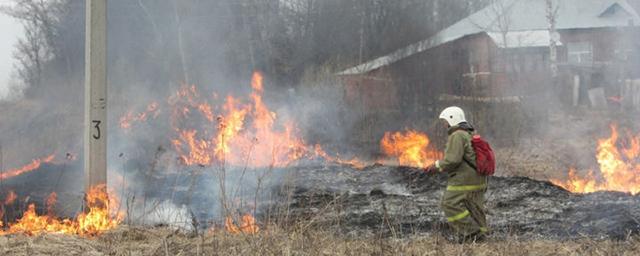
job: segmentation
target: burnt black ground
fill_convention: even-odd
[[[287,221],[301,220],[306,225],[334,228],[343,234],[358,235],[394,236],[398,237],[446,231],[443,215],[439,208],[439,202],[446,183],[444,175],[427,175],[414,168],[385,166],[371,166],[362,170],[340,165],[320,165],[313,167],[293,167],[282,170],[273,170],[262,186],[266,190],[259,193],[258,219],[263,222],[284,216]],[[640,234],[640,197],[618,192],[600,192],[588,194],[574,194],[545,181],[540,181],[522,177],[491,177],[487,194],[487,217],[494,236],[508,236],[556,238],[623,238],[630,234]],[[2,195],[9,190],[17,191],[19,198],[15,203],[5,206],[4,220],[11,220],[19,216],[29,203],[35,202],[40,212],[45,212],[43,201],[52,190],[58,193],[58,205],[55,210],[62,216],[73,216],[80,208],[83,184],[80,162],[69,165],[57,165],[45,164],[39,169],[2,182]],[[150,197],[164,200],[171,198],[176,205],[192,202],[191,208],[203,224],[214,222],[219,211],[218,182],[214,171],[205,168],[197,179],[192,198],[187,196],[191,179],[187,170],[181,176],[171,175],[158,178],[137,178],[138,189],[146,189],[151,192],[138,191],[137,200],[145,193]],[[254,173],[244,178],[240,195],[245,194],[246,202],[253,202],[255,194]],[[229,170],[229,186],[238,179],[236,171]],[[141,180],[147,180],[150,184],[143,187]]]
[[[45,213],[47,210],[45,204],[46,198],[54,191],[57,195],[57,203],[53,209],[59,216],[75,216],[77,212],[81,210],[84,186],[83,180],[82,161],[75,161],[68,164],[57,164],[43,163],[40,168],[3,181],[0,185],[0,200],[4,201],[9,191],[13,191],[17,194],[17,198],[13,203],[3,205],[4,214],[2,219],[6,222],[13,221],[17,218],[21,217],[22,212],[26,209],[29,204],[34,204],[38,213]]]
[[[294,218],[303,219],[317,225],[334,227],[346,234],[363,235],[401,236],[445,231],[443,222],[444,218],[439,208],[439,202],[446,183],[444,175],[427,175],[413,168],[382,166],[373,166],[360,170],[342,166],[326,166],[314,168],[299,168],[291,172],[293,193],[289,200],[281,200],[279,204],[287,204]],[[559,238],[579,238],[583,237],[620,239],[640,232],[640,197],[618,192],[600,192],[588,194],[574,194],[545,181],[539,181],[521,177],[491,177],[487,194],[487,217],[494,236],[508,236]]]

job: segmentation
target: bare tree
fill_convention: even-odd
[[[42,0],[16,0],[14,7],[3,7],[1,11],[17,19],[22,23],[24,31],[24,37],[18,40],[14,57],[17,61],[16,68],[19,79],[26,85],[30,87],[40,85],[44,63],[58,55],[55,45],[57,34],[57,22],[64,9],[67,0],[54,0],[50,1]]]
[[[181,18],[179,13],[177,1],[173,1],[174,17],[177,29],[177,33],[178,47],[180,58],[183,76],[183,82],[188,85],[190,84],[189,75],[186,61],[183,32],[183,28]]]

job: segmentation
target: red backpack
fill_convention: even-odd
[[[480,135],[473,135],[471,140],[472,146],[476,154],[476,161],[475,165],[470,163],[472,167],[474,167],[479,175],[486,176],[492,176],[495,172],[495,156],[493,151],[488,142],[483,139]],[[468,163],[470,162],[465,159]]]

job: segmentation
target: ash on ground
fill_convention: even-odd
[[[344,166],[302,167],[290,170],[287,189],[277,188],[283,198],[270,203],[265,212],[271,212],[286,208],[288,219],[305,221],[311,225],[335,228],[342,233],[355,236],[370,235],[402,237],[446,231],[443,214],[438,206],[446,184],[445,175],[427,175],[414,168],[382,166],[378,165],[359,170]],[[574,194],[548,182],[521,177],[490,177],[486,200],[487,216],[493,236],[516,236],[534,238],[607,238],[622,239],[629,235],[640,233],[640,197],[618,192],[600,192],[588,194]]]
[[[316,165],[316,167],[300,166],[274,170],[262,184],[259,193],[255,193],[254,180],[237,178],[239,172],[228,172],[229,183],[243,184],[240,192],[233,186],[234,195],[241,196],[243,201],[258,203],[256,216],[261,224],[277,221],[296,222],[311,227],[329,228],[348,235],[359,236],[367,235],[387,237],[403,237],[447,232],[443,214],[439,206],[441,197],[446,185],[446,177],[442,175],[427,175],[414,168],[375,165],[360,170],[340,165]],[[487,217],[494,237],[550,238],[605,238],[622,239],[629,235],[640,233],[640,197],[618,192],[599,192],[588,194],[574,194],[548,182],[522,177],[490,177],[486,199]],[[47,195],[54,190],[59,196],[59,206],[55,209],[60,216],[72,216],[79,209],[82,196],[82,182],[80,168],[51,165],[43,165],[42,170],[29,173],[4,182],[3,190],[14,190],[22,198],[14,204],[5,207],[5,219],[10,220],[20,217],[28,203],[35,202],[41,208],[46,208],[44,202]],[[220,223],[224,216],[220,216],[219,196],[216,192],[218,180],[210,169],[194,179],[188,172],[179,176],[171,175],[156,179],[144,178],[150,183],[142,187],[151,189],[153,193],[138,190],[137,197],[147,195],[151,201],[168,202],[197,219],[199,224]],[[176,222],[173,218],[158,217],[158,222]],[[125,203],[128,212],[145,209],[136,204],[131,211]],[[128,216],[134,225],[139,223],[137,216]],[[254,213],[252,205],[241,213]],[[149,225],[154,221],[141,221]],[[144,219],[153,220],[153,216],[148,216]],[[123,203],[130,198],[122,198]]]

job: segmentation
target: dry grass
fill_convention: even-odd
[[[416,237],[403,240],[370,238],[347,238],[328,232],[314,230],[303,232],[292,231],[288,232],[275,228],[264,230],[257,235],[232,235],[221,230],[202,236],[191,236],[185,233],[165,228],[130,228],[122,227],[97,238],[84,238],[51,234],[34,237],[15,235],[0,237],[0,255],[7,255],[640,255],[640,238],[632,237],[624,241],[596,240],[575,240],[565,241],[543,240],[520,240],[515,238],[501,239],[490,238],[487,242],[475,244],[451,244],[439,236]]]

